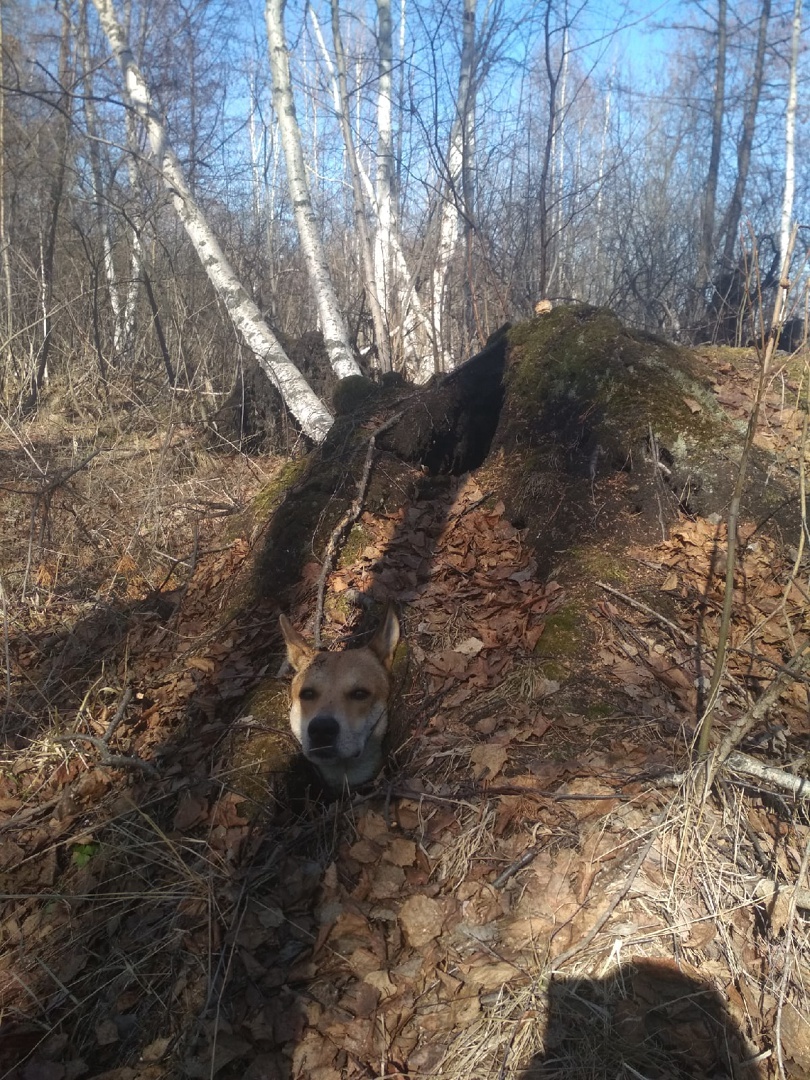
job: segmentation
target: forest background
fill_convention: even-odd
[[[758,289],[775,286],[790,222],[806,220],[809,177],[801,167],[808,141],[807,60],[799,0],[645,4],[520,0],[281,4],[129,2],[116,13],[108,4],[6,2],[2,5],[0,248],[0,387],[7,416],[30,413],[47,389],[60,410],[103,412],[111,405],[147,412],[171,401],[197,419],[214,418],[257,356],[222,289],[213,286],[171,197],[192,199],[242,287],[284,347],[324,324],[299,238],[279,124],[279,71],[268,62],[268,31],[280,31],[314,224],[349,345],[365,371],[392,368],[421,381],[468,358],[502,322],[527,316],[541,297],[612,306],[628,323],[684,341],[749,342],[758,330],[749,317]],[[110,18],[132,50],[142,94],[128,97],[110,43]],[[792,316],[803,317],[803,232],[799,232]],[[163,147],[169,146],[179,173],[167,175]],[[329,420],[326,414],[307,432],[319,439]],[[145,95],[157,133],[143,125]],[[345,354],[337,374],[357,371]]]

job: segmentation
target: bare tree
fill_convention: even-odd
[[[798,67],[801,37],[802,7],[801,0],[794,0],[788,92],[785,114],[785,177],[780,228],[780,258],[784,261],[789,246],[795,189],[795,136],[798,95]],[[789,273],[789,265],[784,272]]]
[[[700,243],[698,266],[698,289],[702,290],[710,280],[714,256],[715,224],[717,195],[719,178],[724,113],[726,104],[725,91],[727,52],[727,0],[718,0],[717,29],[717,49],[712,114],[710,156],[701,210]]]
[[[319,314],[326,347],[332,366],[339,378],[361,373],[349,346],[346,322],[340,310],[328,266],[324,255],[308,183],[291,82],[290,67],[283,22],[284,0],[266,0],[265,11],[270,65],[273,83],[273,100],[286,162],[287,178],[299,236]]]
[[[763,82],[767,37],[771,8],[771,0],[762,0],[757,36],[754,65],[749,92],[745,103],[741,135],[737,150],[737,170],[732,197],[723,223],[722,232],[725,237],[722,255],[722,266],[727,268],[733,265],[739,238],[738,234],[750,164],[752,147]]]
[[[325,437],[332,423],[332,416],[294,365],[290,362],[281,346],[264,321],[257,307],[245,292],[211,230],[189,188],[177,157],[167,137],[164,126],[152,104],[151,95],[117,20],[111,0],[93,0],[100,21],[119,63],[124,81],[126,100],[145,126],[158,169],[171,195],[174,206],[211,282],[222,300],[234,324],[244,337],[264,371],[278,388],[285,402],[305,433],[318,442]]]
[[[438,248],[432,276],[432,311],[435,367],[437,372],[453,364],[442,333],[442,318],[448,269],[457,244],[462,223],[462,210],[464,206],[463,178],[469,167],[469,155],[472,151],[472,131],[475,97],[473,76],[476,26],[476,0],[463,0],[462,45],[454,118],[451,129],[442,204],[439,221]]]
[[[378,292],[374,261],[374,251],[367,218],[361,173],[349,116],[349,102],[346,60],[340,27],[338,0],[331,0],[331,16],[340,104],[340,118],[346,150],[346,156],[352,183],[355,220],[358,232],[366,293],[373,321],[380,366],[383,373],[391,370],[388,327],[382,309]]]
[[[63,7],[60,11],[62,27],[61,31],[58,68],[58,94],[56,103],[55,152],[55,167],[51,178],[47,221],[40,236],[40,294],[42,337],[39,353],[31,377],[28,397],[23,407],[27,410],[35,408],[41,389],[49,374],[49,364],[53,342],[55,314],[53,310],[55,261],[59,222],[65,195],[71,121],[71,42],[70,23],[67,12]]]

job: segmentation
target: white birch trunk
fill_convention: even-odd
[[[98,126],[94,103],[93,82],[93,71],[90,60],[87,30],[87,16],[85,0],[80,0],[78,15],[78,42],[83,70],[84,85],[83,102],[85,121],[88,137],[88,153],[96,215],[102,243],[103,262],[113,317],[113,339],[114,351],[117,356],[123,351],[125,344],[122,306],[119,294],[119,285],[113,258],[113,248],[108,219],[99,149]]]
[[[388,326],[380,301],[375,272],[374,245],[369,231],[359,159],[349,118],[348,85],[345,54],[340,27],[338,0],[331,0],[333,39],[335,51],[340,105],[340,118],[348,164],[351,177],[356,227],[360,245],[365,289],[374,326],[380,368],[384,372],[392,371]]]
[[[449,264],[455,249],[460,231],[461,219],[458,198],[458,193],[462,164],[462,125],[457,119],[452,127],[449,151],[447,158],[447,189],[442,205],[440,216],[438,245],[435,264],[432,276],[432,334],[435,345],[435,354],[441,368],[445,369],[451,366],[451,356],[444,344],[442,333],[442,315],[446,282]],[[426,370],[418,372],[417,381],[426,381],[434,372]]]
[[[283,0],[266,0],[265,11],[270,65],[273,84],[273,98],[286,164],[288,182],[300,239],[319,313],[321,327],[331,364],[340,379],[362,373],[348,345],[348,331],[339,307],[321,244],[309,189],[292,91],[289,61],[283,26]]]
[[[135,318],[142,268],[142,255],[139,225],[141,214],[133,214],[133,224],[131,240],[130,273],[126,295],[122,320],[125,348],[129,349],[135,338]],[[125,116],[128,149],[127,166],[130,188],[133,193],[137,191],[139,184],[137,161],[138,145],[135,118],[131,111],[127,110]]]
[[[786,108],[785,141],[785,180],[780,232],[780,258],[784,260],[789,245],[795,188],[795,136],[797,105],[798,64],[801,36],[802,0],[794,0],[793,24],[788,93]]]
[[[238,329],[255,355],[261,367],[279,389],[283,399],[305,433],[315,441],[323,441],[334,419],[298,370],[290,361],[262,318],[259,310],[243,289],[190,191],[178,160],[158,115],[152,105],[149,91],[116,18],[111,0],[93,0],[100,21],[120,65],[124,79],[126,98],[145,126],[153,153],[176,210],[208,276]]]
[[[390,0],[377,0],[378,25],[377,30],[379,57],[379,77],[377,107],[378,142],[377,151],[376,196],[378,226],[376,232],[375,257],[375,268],[379,295],[387,309],[391,286],[392,268],[393,201],[392,188],[393,162],[392,127],[392,77],[393,55],[391,7]]]
[[[399,308],[401,321],[399,326],[392,326],[388,333],[392,340],[401,335],[406,367],[409,375],[420,367],[420,357],[424,357],[429,349],[431,340],[430,328],[403,253],[396,225],[396,216],[393,212],[393,194],[389,186],[391,213],[391,227],[388,234],[391,271],[389,276],[381,276],[378,271],[382,264],[379,258],[380,246],[375,244],[375,278],[381,305],[386,293],[381,291],[385,281],[389,281],[389,292],[393,289]],[[315,10],[310,6],[309,13],[314,33],[327,73],[336,117],[342,121],[343,109],[335,66],[328,51]],[[356,164],[367,203],[377,223],[376,237],[380,232],[380,211],[376,192],[360,155],[355,154]],[[390,322],[390,308],[383,308]]]
[[[459,187],[462,173],[464,141],[472,105],[472,76],[474,52],[476,9],[476,0],[463,0],[463,37],[456,106],[456,116],[451,129],[450,144],[447,159],[447,191],[440,214],[438,249],[432,279],[432,310],[433,336],[436,343],[435,360],[445,369],[452,366],[452,358],[442,336],[442,315],[448,268],[457,244],[461,226],[461,204]],[[416,376],[422,382],[433,373],[422,369]]]

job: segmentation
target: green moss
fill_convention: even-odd
[[[647,437],[651,419],[656,435],[670,442],[685,430],[699,441],[717,439],[723,417],[707,385],[696,377],[693,363],[685,352],[647,334],[629,333],[611,311],[581,305],[560,307],[546,316],[512,328],[509,334],[513,363],[508,377],[513,396],[536,431],[559,426],[560,413],[570,413],[572,426],[581,428],[584,421],[595,431],[604,450],[619,455]],[[698,411],[684,399],[688,398],[700,406]],[[543,421],[553,416],[554,424]]]
[[[257,519],[267,519],[275,510],[286,492],[305,473],[308,462],[307,457],[287,462],[275,477],[259,491],[252,501],[252,510]]]
[[[260,730],[249,730],[236,736],[231,756],[232,783],[233,789],[248,797],[247,809],[261,810],[266,799],[268,783],[274,775],[287,774],[298,755],[297,745],[289,727],[289,701],[287,684],[281,680],[266,677],[245,699],[243,711],[246,715],[252,715]]]
[[[580,575],[583,580],[604,580],[618,582],[626,582],[629,577],[627,569],[620,559],[608,551],[599,548],[590,547],[571,549],[570,554],[580,569]]]
[[[578,655],[583,640],[582,629],[582,613],[577,605],[570,603],[546,619],[544,630],[535,648],[535,653],[538,657],[561,660]]]
[[[339,569],[349,567],[359,560],[363,551],[371,542],[371,536],[361,523],[357,522],[352,528],[340,553],[338,564]]]
[[[605,717],[614,715],[616,711],[616,707],[606,702],[595,702],[585,707],[584,712],[587,719],[592,720],[597,720]]]
[[[539,665],[539,672],[545,679],[562,684],[569,678],[571,673],[568,667],[561,663],[555,661],[547,660]],[[539,647],[534,650],[536,654],[540,652]]]

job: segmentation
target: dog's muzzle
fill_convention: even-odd
[[[309,755],[324,759],[329,759],[337,757],[337,743],[340,731],[339,722],[332,716],[316,716],[309,723],[307,730],[309,746]]]

